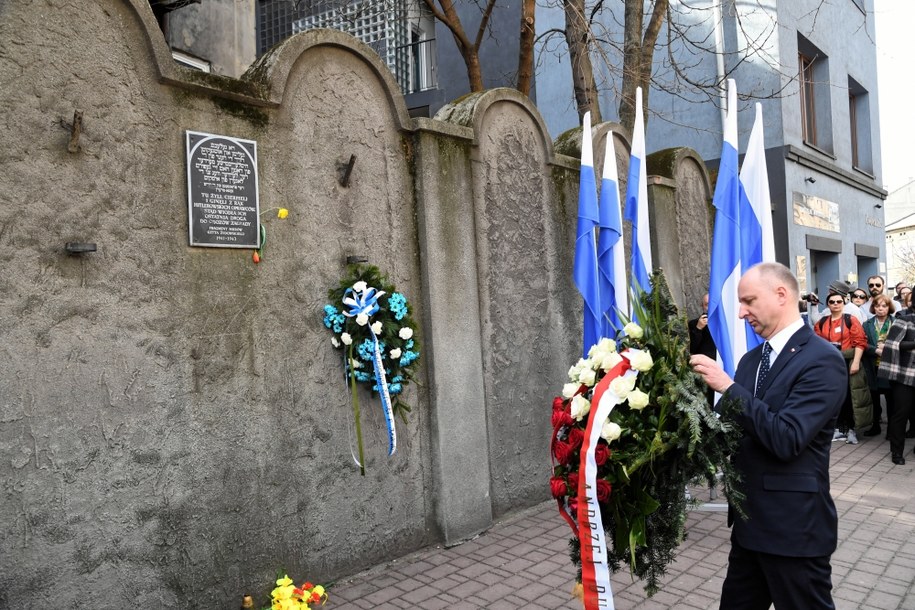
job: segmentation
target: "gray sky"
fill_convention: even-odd
[[[912,152],[912,147],[915,143],[915,120],[912,115],[915,104],[915,85],[912,81],[912,65],[915,47],[912,42],[915,31],[915,3],[910,0],[873,0],[875,5],[881,149],[882,153],[883,186],[891,192],[905,185],[910,179],[915,178],[915,156]]]

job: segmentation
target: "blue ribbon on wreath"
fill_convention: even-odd
[[[371,316],[380,310],[378,299],[386,292],[377,290],[373,287],[368,287],[361,294],[357,294],[352,288],[348,288],[344,293],[342,301],[349,309],[342,314],[347,317],[355,318],[363,314],[370,319],[366,322],[373,341],[373,350],[372,359],[375,379],[385,418],[389,440],[388,456],[393,455],[396,449],[396,431],[394,423],[392,406],[378,337],[372,329],[370,321]]]

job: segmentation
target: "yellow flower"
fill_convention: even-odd
[[[283,575],[285,576],[275,582],[278,587],[285,587],[293,583],[292,579],[289,578],[288,575]]]
[[[277,217],[281,219],[285,219],[288,215],[288,209],[284,208],[279,208],[277,215]]]

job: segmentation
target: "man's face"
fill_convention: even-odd
[[[870,278],[868,281],[868,289],[871,296],[872,297],[876,296],[883,293],[884,287],[882,279],[878,278]]]
[[[739,317],[746,320],[753,328],[756,333],[766,340],[779,330],[778,326],[782,318],[786,295],[782,293],[784,289],[778,290],[770,279],[761,277],[757,270],[750,270],[741,279],[738,286],[738,295],[740,303]]]
[[[708,313],[709,301],[709,295],[707,294],[703,297],[702,304],[702,309],[704,313]]]

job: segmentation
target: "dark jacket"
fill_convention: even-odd
[[[735,383],[725,393],[724,397],[741,401],[744,411],[736,420],[745,432],[733,461],[743,476],[744,506],[748,519],[737,518],[733,524],[732,538],[745,548],[760,552],[793,557],[812,557],[829,555],[835,550],[837,542],[837,512],[830,493],[829,463],[831,443],[838,414],[847,390],[847,372],[844,359],[836,348],[815,335],[809,327],[803,325],[789,340],[774,362],[762,385],[759,399],[753,396],[756,374],[761,358],[762,346],[756,347],[741,359],[735,375]]]

